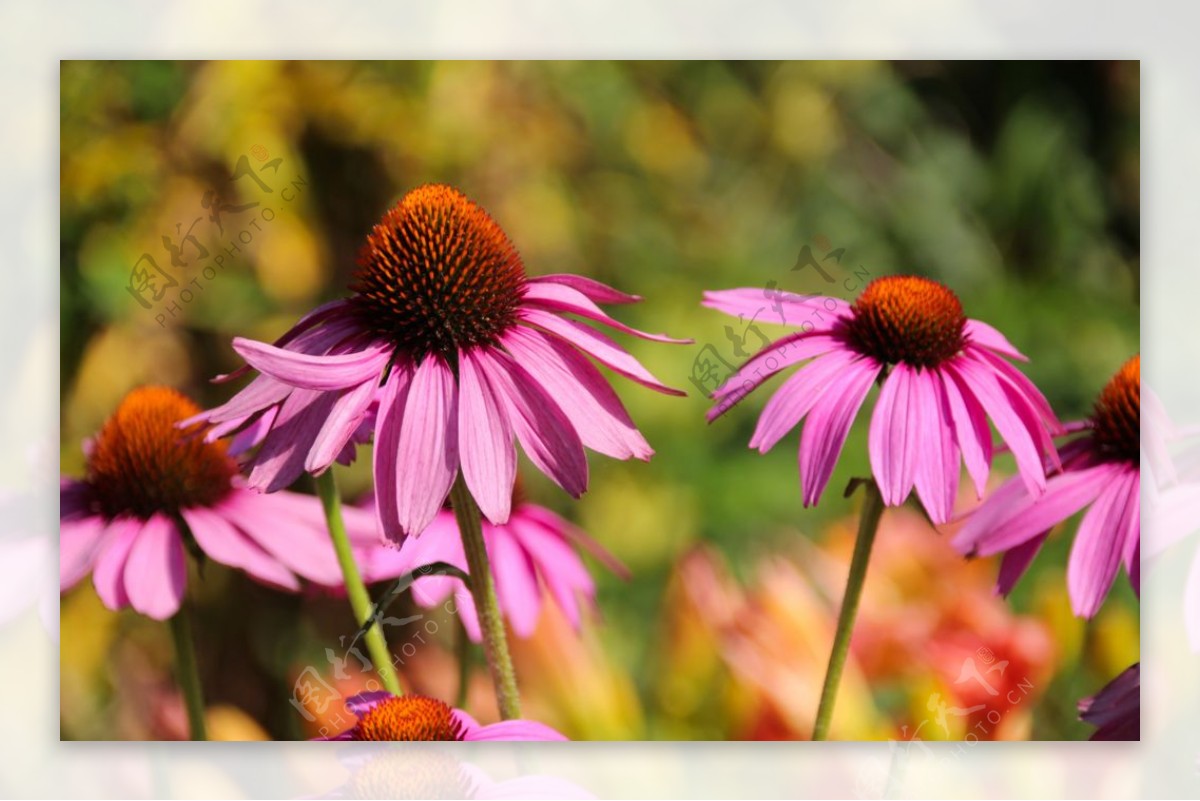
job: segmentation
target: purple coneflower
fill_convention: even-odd
[[[84,480],[61,479],[61,590],[68,590],[91,571],[97,593],[107,608],[117,610],[130,606],[142,614],[162,621],[178,612],[187,585],[185,553],[192,544],[211,559],[242,570],[261,582],[284,590],[299,590],[301,578],[332,588],[341,585],[341,577],[317,499],[289,492],[266,496],[246,489],[223,442],[209,443],[178,429],[177,422],[199,413],[199,407],[175,389],[144,386],[129,392],[97,435],[86,444],[87,466]]]
[[[1135,663],[1094,695],[1081,700],[1078,705],[1081,720],[1098,728],[1089,739],[1095,741],[1140,741],[1140,663]]]
[[[532,637],[541,613],[544,587],[575,629],[579,628],[582,616],[580,600],[593,605],[597,588],[575,548],[585,549],[616,574],[627,579],[628,570],[591,537],[550,510],[524,499],[518,476],[510,518],[506,524],[481,524],[500,608],[516,636]],[[364,556],[363,573],[367,581],[383,580],[412,573],[425,565],[444,562],[468,572],[468,565],[454,511],[446,507],[418,537],[408,539],[399,550],[380,544]],[[431,575],[415,579],[412,589],[414,599],[423,607],[435,607],[453,593],[456,610],[471,640],[480,641],[481,635],[478,618],[469,589],[459,579],[449,576]]]
[[[1041,453],[1054,451],[1050,435],[1059,425],[1044,396],[1008,359],[1026,359],[996,329],[978,320],[966,319],[958,297],[944,285],[921,276],[891,276],[874,279],[851,305],[837,299],[779,293],[781,321],[802,328],[760,350],[713,394],[717,404],[707,415],[711,423],[768,378],[788,366],[808,362],[784,382],[765,406],[749,445],[764,453],[807,417],[800,440],[799,460],[804,506],[816,504],[828,482],[850,427],[874,382],[882,384],[869,428],[869,455],[873,473],[886,506],[902,505],[913,487],[932,520],[942,524],[951,518],[963,462],[982,497],[993,454],[989,418],[1012,451],[1029,490],[1039,494],[1046,485]],[[765,309],[763,290],[737,289],[705,293],[704,306],[749,319]]]
[[[364,692],[348,699],[345,706],[358,718],[355,726],[327,740],[399,741],[566,741],[562,734],[541,723],[516,719],[488,725],[481,725],[465,712],[434,698],[412,694],[397,696],[385,691]]]
[[[1092,617],[1102,605],[1123,563],[1135,590],[1139,589],[1140,513],[1140,356],[1135,356],[1126,362],[1101,392],[1090,420],[1068,426],[1068,430],[1084,430],[1087,434],[1065,445],[1060,451],[1061,471],[1049,477],[1044,493],[1035,498],[1015,479],[1004,484],[970,515],[952,542],[964,554],[985,556],[1004,552],[998,583],[999,590],[1007,594],[1023,574],[1054,526],[1089,506],[1078,527],[1067,567],[1067,584],[1073,610],[1080,617]]]
[[[640,384],[667,394],[685,394],[663,385],[610,337],[562,314],[570,314],[658,342],[688,342],[637,331],[606,315],[597,303],[630,303],[639,299],[574,274],[527,278],[521,258],[503,230],[484,210],[455,189],[431,184],[409,192],[368,235],[349,298],[328,304],[305,317],[275,345],[237,338],[232,347],[261,375],[228,403],[195,418],[216,424],[209,438],[242,431],[244,441],[262,443],[250,461],[249,485],[268,492],[286,487],[304,471],[319,475],[367,429],[373,429],[375,486],[381,531],[394,542],[422,531],[440,511],[459,470],[485,517],[495,524],[508,520],[516,466],[514,436],[534,465],[575,498],[586,489],[588,473],[584,446],[618,459],[648,459],[653,452],[606,381],[585,355]]]

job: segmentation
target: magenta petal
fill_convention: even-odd
[[[850,371],[852,365],[861,363],[873,371],[872,381],[882,367],[872,360],[864,359],[857,361],[859,357],[848,351],[839,350],[813,360],[787,379],[769,399],[759,417],[749,445],[765,454],[803,419],[844,374]]]
[[[77,584],[92,568],[104,539],[106,525],[104,519],[97,514],[77,519],[60,521],[60,590],[65,591]]]
[[[485,529],[485,538],[493,573],[495,577],[497,595],[505,616],[517,636],[527,638],[533,634],[541,611],[541,596],[533,566],[530,557],[506,530],[500,527],[487,525]]]
[[[572,496],[579,497],[587,488],[588,468],[583,446],[578,434],[557,403],[537,381],[508,354],[496,349],[479,349],[479,365],[486,371],[488,381],[504,398],[508,414],[521,445],[532,462],[544,473]]]
[[[985,493],[993,454],[992,437],[985,413],[974,396],[960,387],[959,381],[952,373],[939,371],[942,387],[948,405],[949,421],[953,427],[954,437],[969,475],[974,483],[977,497],[982,499]]]
[[[502,342],[515,358],[552,396],[560,401],[560,406],[579,434],[584,445],[604,454],[620,459],[634,458],[649,459],[653,451],[637,429],[618,397],[602,374],[574,349],[554,337],[529,328],[515,326],[504,335]]]
[[[729,290],[705,291],[702,305],[730,315],[760,322],[775,323],[797,326],[809,325],[821,330],[828,330],[838,318],[849,313],[849,303],[840,299],[818,295],[807,296],[781,291],[768,293],[765,288],[742,288]],[[779,309],[774,308],[778,300]]]
[[[1025,572],[1041,548],[1048,536],[1048,532],[1035,536],[1003,553],[997,581],[996,589],[999,594],[1007,596],[1013,589],[1020,578]]]
[[[453,373],[440,356],[430,354],[423,360],[414,373],[409,389],[396,444],[396,474],[384,479],[395,482],[396,492],[395,503],[400,532],[405,536],[418,535],[433,520],[445,501],[459,469],[459,459],[457,435],[457,389]]]
[[[174,523],[164,516],[157,514],[147,520],[132,546],[124,570],[124,581],[130,604],[138,612],[156,620],[164,620],[174,615],[181,605],[186,585],[186,565],[182,538]]]
[[[251,366],[283,383],[299,388],[326,391],[343,389],[355,386],[379,376],[391,358],[393,346],[383,343],[375,343],[353,353],[327,355],[312,355],[274,347],[263,343],[238,337],[233,340],[232,346]]]
[[[527,284],[545,283],[560,284],[569,287],[582,294],[590,300],[596,303],[613,305],[633,303],[642,300],[639,296],[623,293],[591,278],[572,274],[551,274],[527,279]]]
[[[1073,610],[1078,617],[1090,618],[1098,611],[1111,586],[1121,564],[1124,528],[1120,524],[1126,520],[1127,509],[1132,502],[1130,488],[1137,491],[1137,483],[1118,479],[1107,483],[1081,521],[1076,534],[1067,567],[1067,584]]]
[[[1015,348],[997,329],[979,320],[968,319],[964,327],[964,334],[971,341],[985,348],[1005,356],[1022,361],[1028,361],[1028,358]]]
[[[568,739],[555,730],[543,724],[525,720],[509,720],[481,727],[471,716],[460,710],[454,710],[453,714],[461,725],[464,741],[564,741]]]
[[[631,576],[629,569],[618,559],[588,534],[547,509],[534,504],[524,504],[520,510],[521,523],[534,522],[551,536],[564,538],[574,546],[591,556],[603,566],[615,575],[624,580],[628,580]],[[523,525],[521,530],[528,528]]]
[[[574,314],[610,327],[627,334],[653,341],[671,344],[691,344],[694,340],[670,338],[665,335],[646,333],[628,326],[609,316],[582,293],[571,287],[562,284],[533,282],[525,284],[523,300],[525,304],[549,310]]]
[[[299,581],[289,570],[212,509],[197,507],[180,510],[200,548],[214,561],[243,570],[258,580],[275,587],[295,591],[300,589]]]
[[[376,418],[376,432],[373,456],[373,473],[376,496],[376,510],[381,536],[394,543],[402,543],[405,536],[400,525],[397,502],[396,483],[399,433],[403,419],[411,377],[411,368],[406,364],[395,364],[378,397],[379,406]]]
[[[133,518],[118,518],[110,522],[101,551],[98,556],[92,574],[93,584],[100,599],[108,609],[116,611],[129,605],[129,597],[126,591],[124,574],[130,551],[143,525],[141,520]]]
[[[945,524],[952,516],[957,494],[960,471],[960,456],[955,441],[955,435],[942,378],[936,371],[927,370],[916,373],[914,387],[917,391],[916,413],[919,420],[918,437],[922,444],[915,470],[915,486],[917,494],[934,524]]]
[[[179,422],[177,426],[184,430],[197,423],[211,422],[216,423],[246,420],[266,408],[282,402],[294,388],[266,375],[259,375],[225,404],[203,412]],[[212,437],[210,433],[205,438],[212,442]]]
[[[296,388],[288,397],[281,407],[271,430],[263,441],[252,461],[253,466],[248,477],[248,485],[267,494],[289,487],[304,473],[304,466],[309,450],[322,428],[336,399],[336,393]]]
[[[332,464],[353,436],[374,398],[378,383],[378,375],[360,385],[340,393],[331,408],[305,459],[305,471],[318,475]]]
[[[856,359],[844,367],[836,383],[817,400],[805,424],[801,438],[799,461],[805,507],[816,504],[830,477],[844,444],[851,425],[867,396],[878,371],[878,366],[870,359]]]
[[[525,322],[542,329],[568,342],[620,374],[644,386],[669,395],[686,396],[685,392],[668,387],[660,382],[638,361],[609,337],[576,321],[563,318],[544,310],[523,307],[518,313]]]
[[[839,350],[848,353],[835,338],[822,334],[799,332],[787,336],[765,347],[753,356],[724,382],[713,394],[713,398],[720,402],[706,415],[709,422],[713,421],[772,376],[786,367]]]
[[[345,706],[351,713],[360,718],[381,702],[385,701],[393,697],[390,692],[383,690],[359,693],[346,699]]]
[[[467,486],[484,516],[493,523],[507,523],[511,510],[511,501],[516,472],[516,456],[513,431],[503,399],[487,378],[485,369],[471,348],[459,352],[459,400],[457,425],[462,473]]]
[[[591,600],[595,594],[595,585],[582,561],[561,534],[542,525],[523,513],[514,516],[508,527],[509,533],[519,542],[522,549],[536,560],[537,570],[563,614],[571,625],[578,629],[581,622],[581,612],[577,596],[582,595]],[[526,505],[523,510],[529,509],[531,505]]]
[[[232,523],[251,540],[288,569],[306,579],[327,586],[340,586],[343,581],[330,538],[315,526],[320,514],[316,507],[318,501],[310,496],[300,496],[289,493],[263,495],[244,490],[234,490],[215,510],[226,520]],[[313,505],[306,515],[295,505],[295,501]]]
[[[914,484],[917,456],[920,445],[918,432],[911,425],[914,404],[918,402],[915,385],[916,371],[903,362],[895,365],[883,385],[870,423],[868,444],[872,469],[885,503],[890,506],[902,505]]]

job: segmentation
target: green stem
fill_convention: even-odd
[[[865,580],[870,554],[884,507],[883,499],[877,486],[873,480],[868,480],[864,487],[866,494],[845,592],[838,618],[837,625],[814,727],[813,740],[823,740],[827,738],[837,692],[848,654],[855,620]]]
[[[354,559],[341,511],[341,502],[332,467],[314,479],[323,506],[328,528],[344,580],[346,592],[357,624],[363,626],[371,619],[373,605]],[[394,695],[402,694],[381,625],[376,621],[368,629],[364,638],[372,661],[378,673],[383,687]]]
[[[177,678],[184,697],[189,725],[190,738],[195,741],[206,741],[205,711],[189,617],[185,606],[181,606],[179,611],[168,621],[174,645]]]
[[[482,530],[480,511],[460,473],[451,492],[451,502],[459,528],[468,565],[471,591],[480,622],[485,654],[492,677],[502,720],[520,718],[520,705],[514,670],[508,648],[506,632],[500,612]]]

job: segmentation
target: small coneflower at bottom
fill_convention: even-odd
[[[615,574],[626,579],[629,571],[590,536],[548,509],[525,500],[520,476],[514,486],[511,517],[503,525],[480,521],[501,612],[517,637],[527,638],[533,635],[542,611],[543,586],[574,628],[579,629],[582,617],[582,602],[592,605],[597,587],[576,549],[584,549]],[[413,597],[422,607],[433,608],[454,594],[455,608],[470,639],[479,643],[482,633],[470,590],[460,579],[443,575],[420,576],[420,567],[442,562],[470,572],[454,512],[447,505],[418,537],[409,538],[399,550],[380,543],[365,556],[363,572],[367,581],[377,581],[415,573]]]
[[[1098,728],[1089,739],[1096,741],[1140,741],[1140,663],[1135,663],[1094,695],[1081,700],[1078,705],[1081,720]]]
[[[568,738],[548,726],[534,721],[515,719],[482,726],[469,714],[434,698],[414,694],[396,696],[386,691],[360,693],[346,701],[347,708],[357,719],[355,725],[335,736],[318,738],[324,740],[391,741],[562,741]]]

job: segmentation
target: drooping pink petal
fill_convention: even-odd
[[[1039,435],[1043,448],[1054,462],[1056,457],[1052,443],[1052,436],[1060,436],[1068,432],[1059,420],[1044,395],[1028,377],[1008,361],[987,350],[976,348],[970,348],[964,354],[964,358],[974,360],[986,366],[991,366],[994,370],[1020,400],[1032,410],[1038,423],[1034,428]]]
[[[1067,584],[1073,610],[1078,617],[1091,618],[1099,609],[1110,589],[1121,563],[1125,526],[1129,507],[1133,502],[1130,487],[1135,493],[1138,485],[1117,474],[1110,480],[1084,515],[1076,533],[1067,568]]]
[[[304,389],[296,389],[291,392],[280,409],[273,426],[256,453],[248,480],[250,486],[264,493],[276,492],[292,485],[303,473],[308,451],[323,426],[336,399],[335,393]]]
[[[939,371],[942,387],[947,403],[955,440],[967,470],[974,484],[977,497],[982,499],[985,493],[993,454],[992,435],[983,409],[973,395],[963,391],[953,374]]]
[[[547,283],[564,285],[577,291],[595,303],[614,305],[633,303],[641,300],[640,296],[624,293],[593,279],[573,274],[552,274],[528,278],[527,284]]]
[[[130,604],[136,611],[156,620],[164,620],[172,616],[179,610],[186,587],[186,565],[182,538],[173,521],[160,514],[155,514],[147,520],[132,545],[126,562],[123,579]]]
[[[522,308],[517,315],[526,323],[542,329],[568,342],[620,374],[644,386],[669,395],[686,396],[685,392],[668,387],[660,382],[630,354],[609,337],[576,321],[560,317],[550,312],[532,308]]]
[[[647,340],[671,344],[691,344],[694,340],[670,338],[665,335],[646,333],[626,325],[608,315],[585,295],[574,288],[562,284],[527,282],[524,288],[523,303],[551,311],[571,313],[608,326],[622,332]]]
[[[479,349],[479,366],[483,368],[490,384],[495,387],[504,399],[509,418],[525,452],[538,468],[573,497],[579,497],[587,488],[588,465],[579,435],[557,403],[536,380],[508,354],[496,349]]]
[[[969,340],[985,348],[1005,356],[1022,361],[1029,361],[1027,357],[1018,350],[996,329],[988,324],[978,320],[968,319],[964,327],[964,333]]]
[[[804,360],[817,357],[832,351],[843,349],[839,340],[825,334],[796,332],[774,342],[760,350],[726,380],[712,395],[715,400],[725,400],[735,393],[739,400],[781,370]],[[733,405],[721,404],[719,413],[712,415],[713,420]]]
[[[541,596],[531,560],[507,531],[501,527],[486,525],[485,539],[492,571],[495,578],[497,596],[505,617],[517,636],[527,638],[533,634],[541,611]]]
[[[293,591],[300,590],[300,584],[295,575],[214,510],[202,506],[180,510],[199,546],[210,558],[225,565],[243,570],[256,579],[272,586]]]
[[[405,410],[411,377],[411,367],[406,363],[397,363],[393,367],[388,378],[379,392],[375,442],[373,453],[373,474],[376,497],[375,507],[381,536],[396,545],[405,541],[399,520],[395,479],[397,467],[399,433]]]
[[[111,521],[101,550],[97,557],[92,575],[93,583],[98,596],[108,609],[116,611],[129,605],[129,597],[126,591],[124,574],[130,551],[144,523],[139,518],[121,517]]]
[[[921,445],[915,472],[915,487],[918,496],[934,524],[944,524],[952,517],[960,479],[960,453],[955,441],[955,431],[950,418],[949,404],[942,377],[934,369],[917,372],[914,378],[917,398],[916,411],[919,421],[918,434]]]
[[[85,517],[62,520],[60,524],[60,590],[65,591],[77,584],[92,568],[105,537],[106,524],[102,516],[95,515]]]
[[[463,740],[468,741],[566,741],[566,737],[546,725],[532,721],[522,720],[510,720],[484,726],[479,725],[468,713],[455,709],[452,714],[462,727]]]
[[[237,337],[231,345],[251,366],[263,373],[293,387],[326,391],[350,388],[379,377],[391,358],[394,349],[390,344],[378,342],[365,346],[359,352],[330,355],[312,355],[286,350],[252,340]]]
[[[602,545],[585,532],[549,510],[535,504],[526,504],[521,507],[521,517],[523,522],[534,522],[551,535],[564,537],[581,550],[594,558],[609,571],[623,580],[628,580],[631,574],[628,568]]]
[[[457,424],[462,473],[466,484],[484,516],[494,523],[504,523],[509,519],[513,486],[516,472],[516,455],[513,430],[504,400],[490,382],[473,349],[464,349],[459,353],[459,399]]]
[[[341,586],[342,577],[329,536],[314,536],[311,521],[298,517],[290,505],[287,494],[260,495],[244,490],[235,490],[216,507],[217,513],[244,533],[250,540],[291,571],[308,580],[327,586]]]
[[[839,350],[813,360],[784,381],[768,401],[758,419],[755,430],[749,442],[750,447],[766,453],[801,421],[839,378],[859,358],[849,351]],[[863,359],[862,364],[872,367],[876,376],[881,368],[877,363]]]
[[[229,443],[227,451],[231,456],[238,456],[259,444],[270,432],[278,416],[280,406],[272,406],[253,417],[247,425],[244,420],[238,420],[227,423],[219,424],[210,429],[205,439],[210,442],[220,438],[243,425],[246,426],[232,437]]]
[[[1000,594],[1006,596],[1011,593],[1017,582],[1024,574],[1046,540],[1049,533],[1045,533],[1035,536],[1003,553],[997,580],[996,590]]]
[[[266,408],[283,401],[293,388],[267,375],[259,375],[225,404],[205,411],[179,422],[177,426],[184,430],[196,424],[206,422],[217,423],[246,420]],[[210,432],[206,437],[206,441],[214,441]]]
[[[866,397],[878,372],[878,366],[872,359],[860,358],[848,363],[842,371],[838,381],[820,397],[814,405],[802,432],[799,459],[804,506],[816,505],[830,477],[844,444],[851,425]]]
[[[333,348],[353,338],[361,338],[363,333],[361,325],[353,315],[347,315],[344,308],[320,325],[310,327],[306,330],[297,330],[300,326],[296,326],[273,343],[276,348],[286,348],[288,351],[313,355],[320,355],[328,352]],[[212,383],[226,383],[244,376],[254,369],[248,364],[244,364],[228,374],[214,376]]]
[[[307,472],[316,475],[328,468],[351,440],[374,398],[378,387],[378,375],[354,388],[342,391],[332,406],[306,457],[304,467]]]
[[[1114,478],[1114,468],[1107,463],[1091,468],[1059,474],[1050,479],[1043,494],[1036,497],[1028,497],[1026,502],[1012,505],[1007,514],[982,532],[975,529],[979,524],[972,516],[955,537],[956,547],[967,548],[970,542],[977,554],[986,556],[1010,549],[1049,529],[1076,513],[1094,500]]]
[[[400,533],[404,536],[417,536],[432,521],[446,499],[459,469],[459,458],[457,432],[457,388],[452,371],[439,356],[430,353],[418,366],[411,381],[396,443],[396,472],[392,478],[396,488],[396,511]]]
[[[564,616],[573,627],[578,628],[582,620],[578,599],[579,594],[591,600],[595,593],[595,585],[580,558],[560,534],[555,533],[523,513],[514,516],[508,527],[511,534],[521,545],[524,551],[536,560],[537,570]],[[526,505],[525,510],[533,506]]]
[[[552,396],[560,401],[561,408],[579,434],[584,446],[617,459],[636,458],[646,460],[654,453],[632,421],[620,400],[603,375],[572,347],[553,337],[531,328],[513,327],[501,340],[509,351]]]
[[[957,357],[943,364],[944,373],[958,382],[958,388],[964,396],[976,399],[985,411],[1012,452],[1022,478],[1033,495],[1038,495],[1045,490],[1046,480],[1042,457],[1039,449],[1040,437],[1036,432],[1030,432],[1020,411],[1014,410],[1008,396],[999,381],[989,369],[981,368],[978,362]]]
[[[829,331],[838,318],[848,315],[851,306],[845,301],[831,297],[814,295],[807,296],[781,291],[769,292],[764,288],[742,288],[729,290],[708,291],[704,293],[702,305],[730,315],[760,322],[776,323],[794,326],[812,325],[814,330]]]
[[[884,382],[871,419],[868,437],[869,454],[872,470],[885,504],[893,507],[903,503],[913,486],[920,443],[918,433],[911,424],[914,413],[914,406],[918,401],[915,385],[916,372],[913,368],[902,362],[893,366],[890,374]]]

